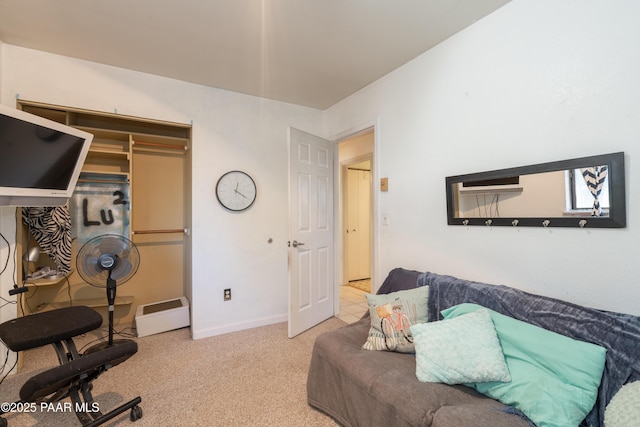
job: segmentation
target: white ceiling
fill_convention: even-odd
[[[203,85],[321,109],[325,109],[414,58],[464,28],[506,4],[510,0],[0,0],[0,42],[177,79]]]

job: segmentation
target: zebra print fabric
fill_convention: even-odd
[[[23,207],[22,212],[23,222],[29,226],[31,233],[42,250],[42,251],[47,252],[49,256],[55,263],[59,273],[68,274],[71,270],[71,220],[68,208],[65,206],[57,206],[55,207]]]
[[[593,204],[591,216],[601,216],[602,212],[599,200],[599,196],[601,192],[606,179],[608,170],[606,165],[598,166],[586,168],[581,170],[583,177],[588,188],[594,198],[594,204]]]

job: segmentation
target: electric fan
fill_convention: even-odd
[[[114,234],[106,234],[95,237],[84,244],[77,254],[76,263],[78,273],[87,283],[93,286],[106,288],[108,307],[108,320],[109,324],[108,337],[108,346],[113,346],[113,319],[116,294],[116,287],[124,283],[134,276],[139,266],[140,260],[139,251],[133,242],[123,236]]]

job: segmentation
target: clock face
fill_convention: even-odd
[[[230,171],[221,176],[216,185],[216,196],[221,205],[227,209],[233,211],[242,211],[248,209],[254,202],[257,194],[255,182],[249,175],[241,171]]]

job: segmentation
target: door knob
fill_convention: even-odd
[[[295,248],[299,246],[301,246],[305,244],[301,242],[299,242],[296,240],[295,239],[292,243],[292,246]]]

